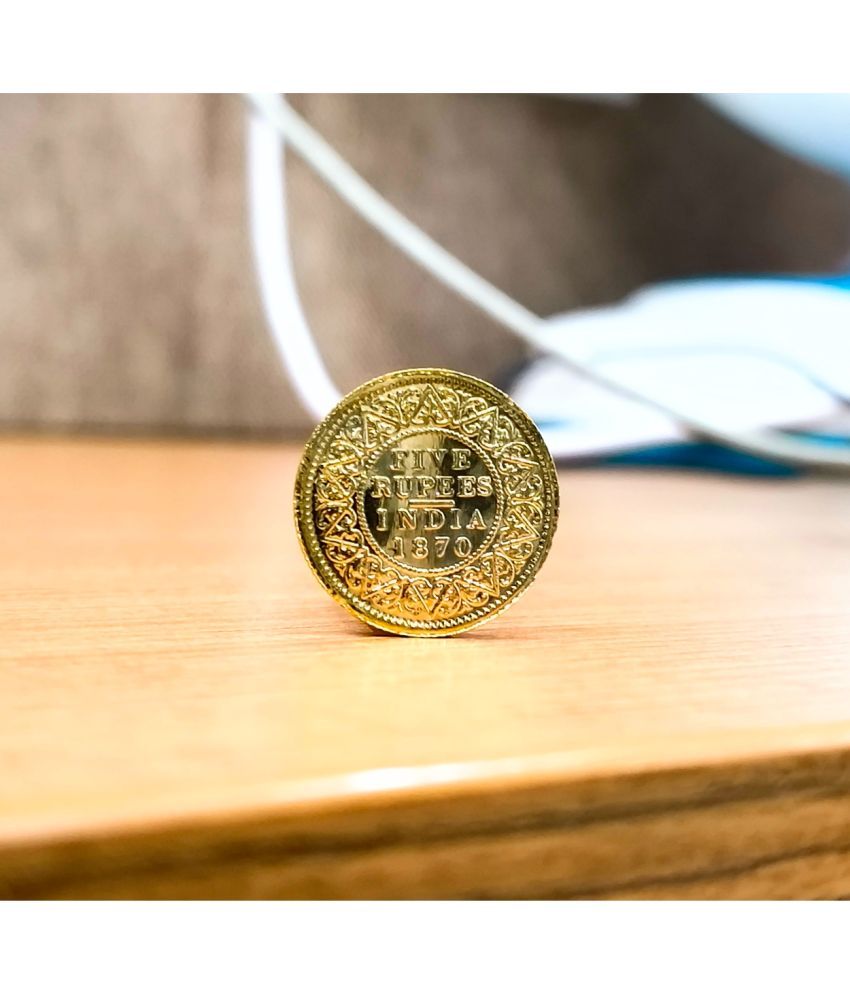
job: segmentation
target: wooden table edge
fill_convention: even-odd
[[[705,851],[711,824],[746,810],[746,832],[771,860],[817,854],[819,846],[841,855],[842,871],[828,887],[850,895],[850,724],[730,732],[719,749],[716,735],[622,742],[610,748],[465,764],[378,769],[325,778],[254,786],[214,796],[182,796],[166,814],[161,798],[155,810],[126,804],[124,817],[115,818],[115,798],[86,818],[0,819],[0,894],[9,897],[345,897],[544,897],[612,894],[631,882],[598,860],[591,875],[570,860],[522,886],[508,873],[504,884],[482,881],[480,867],[466,876],[457,855],[485,850],[488,866],[510,865],[523,839],[532,852],[543,841],[569,849],[579,835],[594,827],[631,827],[632,845],[639,846],[639,829],[657,835],[660,825],[675,847],[684,842],[692,877],[717,866],[717,855]],[[245,865],[265,868],[266,888],[243,881]],[[455,876],[429,877],[430,859],[455,865]],[[797,823],[809,842],[788,841],[787,824]],[[386,866],[376,879],[362,870],[383,858]],[[409,852],[415,851],[418,869],[411,880]],[[839,821],[817,814],[825,805]],[[671,879],[682,878],[673,860]],[[652,856],[664,870],[665,854]]]

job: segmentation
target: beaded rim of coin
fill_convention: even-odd
[[[483,380],[449,370],[430,368],[399,371],[370,380],[346,395],[317,427],[307,442],[296,476],[294,503],[296,529],[304,556],[323,587],[356,617],[376,628],[403,636],[445,636],[468,630],[500,614],[527,589],[549,552],[557,523],[559,498],[557,475],[550,453],[533,422],[507,395]]]

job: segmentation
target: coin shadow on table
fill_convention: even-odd
[[[418,646],[431,645],[443,645],[461,642],[466,643],[470,641],[503,641],[524,640],[528,638],[530,634],[521,631],[512,626],[491,629],[486,623],[475,629],[438,637],[433,636],[427,637],[406,636],[374,628],[364,623],[360,624],[354,621],[354,625],[359,626],[363,631],[359,634],[369,638],[376,637],[380,639],[396,640],[404,644],[413,644]],[[494,620],[495,627],[499,625],[498,620]]]

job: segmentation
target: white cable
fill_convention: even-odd
[[[341,198],[391,242],[432,275],[529,344],[552,355],[575,372],[608,389],[646,405],[680,422],[694,433],[764,458],[813,467],[850,470],[850,455],[839,450],[765,429],[732,433],[677,410],[639,392],[567,354],[562,346],[555,350],[546,332],[547,323],[461,262],[386,201],[348,163],[277,94],[247,94],[247,98],[260,116],[278,132],[278,142],[286,141]],[[256,215],[277,214],[278,233],[283,209],[282,178],[279,153],[274,158],[278,193],[270,195],[272,156],[266,154],[264,142],[255,141],[252,129],[250,201],[255,250],[267,311],[272,298],[279,306],[272,329],[285,362],[309,410],[321,418],[326,402],[340,395],[331,382],[314,345],[300,306],[288,254],[277,246],[277,259],[271,258],[273,239],[267,234],[257,234],[264,221]],[[283,331],[283,294],[275,298],[273,282],[280,278],[285,284],[290,308],[297,309],[299,318],[288,334],[294,333],[298,348],[289,350]],[[321,399],[306,396],[324,377],[325,392]],[[303,350],[305,334],[310,340],[310,350]],[[268,160],[264,166],[253,161],[261,156]]]
[[[249,210],[253,250],[266,317],[279,353],[302,403],[318,422],[336,405],[342,395],[333,382],[319,353],[300,303],[291,256],[283,175],[285,152],[276,129],[260,116],[250,115],[247,126],[247,167]]]

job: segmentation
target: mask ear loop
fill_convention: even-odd
[[[252,113],[247,120],[247,173],[250,226],[254,257],[266,319],[279,355],[302,404],[318,422],[336,405],[342,395],[333,382],[318,350],[300,301],[291,253],[286,200],[285,165],[285,141],[265,117]]]
[[[246,97],[256,113],[249,123],[248,169],[252,240],[266,314],[280,355],[306,408],[320,420],[341,397],[320,356],[300,304],[289,249],[283,189],[282,146],[286,141],[347,204],[422,268],[539,351],[550,354],[575,373],[615,393],[648,406],[683,425],[694,435],[770,460],[811,468],[850,472],[850,454],[820,444],[769,430],[731,432],[679,411],[600,372],[550,344],[546,322],[462,263],[389,204],[277,94],[250,94]]]

